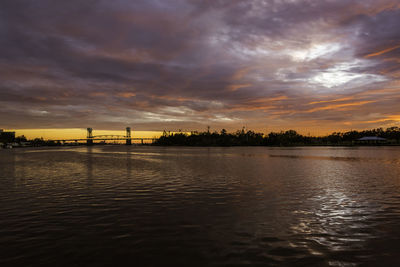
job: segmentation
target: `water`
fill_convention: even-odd
[[[106,266],[121,264],[140,266],[278,266],[286,265],[310,266],[399,265],[400,237],[400,147],[331,148],[327,147],[285,148],[248,147],[226,148],[183,148],[107,146],[81,147],[0,150],[0,266]]]

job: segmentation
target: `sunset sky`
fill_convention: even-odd
[[[84,129],[88,127],[100,130],[123,130],[128,126],[140,131],[184,130],[205,130],[208,124],[214,130],[247,128],[263,132],[294,129],[302,133],[321,134],[336,131],[381,127],[400,126],[400,0],[323,0],[319,1],[305,0],[269,1],[253,0],[69,0],[0,0],[0,129],[38,129]]]

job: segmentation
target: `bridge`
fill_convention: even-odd
[[[131,128],[127,126],[126,131],[126,135],[98,135],[94,136],[93,133],[93,129],[91,128],[87,128],[87,138],[64,139],[52,140],[50,141],[61,142],[80,142],[84,141],[89,146],[94,144],[94,141],[125,141],[126,145],[130,145],[135,141],[140,141],[141,144],[144,144],[145,141],[149,141],[154,142],[155,138],[135,138],[131,137]]]

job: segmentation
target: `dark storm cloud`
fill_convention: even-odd
[[[368,1],[242,1],[238,0],[200,1],[127,1],[103,1],[5,0],[0,2],[0,99],[2,128],[52,127],[74,127],[121,128],[128,124],[147,130],[157,130],[170,127],[191,129],[208,124],[218,127],[237,128],[244,124],[260,130],[266,125],[273,127],[317,127],[324,123],[332,128],[363,127],[396,123],[399,79],[400,34],[397,28],[400,23],[400,7],[396,0]]]

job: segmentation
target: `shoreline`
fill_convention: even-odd
[[[88,147],[123,147],[171,147],[180,148],[178,147],[187,148],[191,147],[196,148],[206,147],[204,148],[216,148],[251,147],[255,147],[278,148],[291,148],[314,147],[351,147],[355,148],[362,147],[400,147],[400,144],[359,144],[355,145],[337,144],[323,144],[309,145],[305,144],[291,145],[223,145],[225,146],[217,145],[181,145],[175,144],[171,145],[149,144],[128,145],[124,144],[105,144],[97,145],[95,144],[88,146],[85,144],[80,145],[72,145],[50,146],[17,146],[10,148],[0,148],[0,151],[7,151],[17,149],[24,149],[31,148],[29,149],[52,148],[56,149],[59,148]]]

